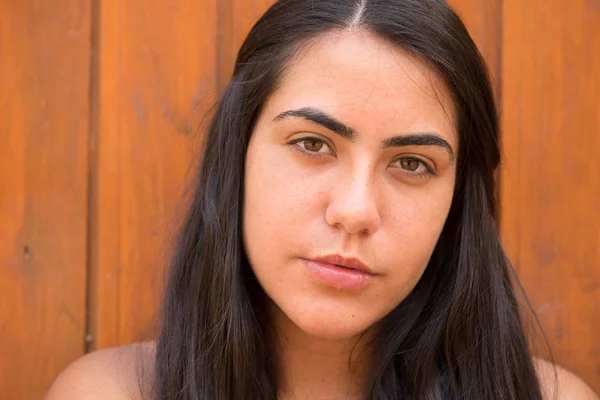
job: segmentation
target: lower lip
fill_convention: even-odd
[[[341,267],[336,265],[307,260],[303,260],[304,263],[314,275],[317,278],[323,283],[328,286],[340,289],[351,289],[356,290],[361,289],[370,284],[374,276],[365,272]]]

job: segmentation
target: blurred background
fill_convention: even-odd
[[[203,122],[213,102],[230,77],[237,49],[256,18],[273,2],[265,0],[0,0],[0,399],[40,399],[54,378],[73,360],[90,351],[152,337],[154,316],[160,300],[163,273],[175,226],[185,202],[185,188],[198,161]],[[503,163],[499,178],[500,228],[503,241],[551,343],[559,363],[578,374],[600,393],[600,0],[452,0],[485,56],[491,71],[502,119]]]

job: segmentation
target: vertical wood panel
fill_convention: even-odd
[[[502,172],[502,227],[503,239],[550,339],[555,348],[558,362],[580,374],[596,391],[600,391],[600,175],[600,4],[595,0],[573,0],[568,3],[556,0],[506,0],[504,10],[503,91],[505,167]]]
[[[169,253],[169,235],[173,229],[175,214],[184,186],[184,180],[193,160],[197,159],[195,140],[200,119],[207,111],[215,96],[217,11],[216,0],[185,0],[174,2],[155,0],[134,0],[124,2],[100,1],[99,73],[97,117],[95,126],[94,181],[92,189],[91,304],[91,348],[103,348],[138,340],[147,330],[155,316],[163,283],[162,272]]]
[[[485,59],[491,74],[497,98],[499,98],[500,82],[502,26],[502,0],[449,0],[449,2],[458,13],[468,29]]]
[[[1,0],[0,8],[0,297],[0,399],[41,399],[54,377],[71,361],[83,354],[85,327],[86,244],[88,156],[90,1],[42,2]]]
[[[231,77],[237,53],[250,29],[253,25],[260,17],[276,0],[221,0],[219,3],[219,52],[218,57],[219,73],[218,86],[219,90],[224,89]]]

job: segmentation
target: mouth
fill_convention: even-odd
[[[355,268],[348,267],[341,265],[335,264],[331,264],[337,267],[345,269],[357,271],[356,270]]]
[[[311,271],[313,276],[319,282],[327,286],[339,289],[360,290],[370,285],[376,276],[371,271],[367,272],[368,268],[365,264],[345,259],[341,262],[336,258],[320,257],[312,260],[301,259],[307,268]]]
[[[339,254],[332,254],[318,257],[313,259],[314,262],[332,265],[341,268],[358,271],[365,273],[369,275],[375,275],[366,263],[355,257],[349,256],[343,256]]]

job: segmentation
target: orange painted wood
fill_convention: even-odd
[[[90,20],[90,1],[64,1],[59,8],[50,2],[1,0],[0,5],[0,292],[0,399],[41,399],[54,378],[69,362],[84,354],[87,218],[89,104]]]
[[[174,2],[158,0],[132,0],[123,2],[99,1],[99,38],[94,129],[93,176],[91,215],[91,239],[90,332],[91,348],[102,348],[131,342],[152,335],[152,325],[160,299],[163,282],[163,271],[170,253],[170,238],[175,226],[175,219],[185,185],[186,176],[199,156],[196,145],[200,121],[215,100],[217,11],[216,0],[185,0]]]
[[[596,0],[571,0],[569,4],[556,0],[506,0],[504,4],[503,57],[502,69],[504,165],[501,178],[502,233],[505,244],[537,312],[555,349],[558,363],[574,371],[585,379],[596,391],[600,392],[600,92],[600,3]]]
[[[273,0],[91,1],[67,1],[58,8],[43,2],[0,0],[0,138],[0,231],[0,398],[40,398],[56,374],[85,351],[86,324],[92,349],[127,343],[148,336],[159,301],[173,231],[185,201],[182,197],[199,158],[200,123],[218,93],[229,80],[237,51],[251,26]],[[503,240],[556,350],[558,362],[582,376],[596,391],[600,392],[600,230],[600,134],[600,5],[597,0],[573,0],[568,7],[556,0],[451,0],[473,35],[489,65],[502,110],[504,165],[501,178],[501,224]],[[86,287],[90,305],[86,313]]]
[[[237,53],[250,29],[260,17],[275,1],[273,0],[226,0],[219,2],[219,52],[218,59],[219,69],[218,88],[223,89],[227,84],[231,77]]]
[[[484,57],[490,71],[497,97],[499,97],[500,82],[502,26],[502,0],[450,0],[449,3],[455,9],[462,19]]]

